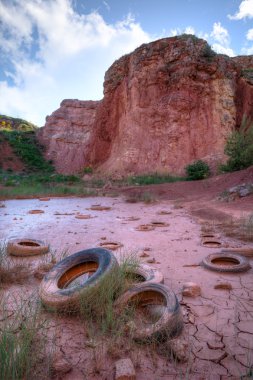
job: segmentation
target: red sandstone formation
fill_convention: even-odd
[[[253,56],[232,58],[214,53],[204,40],[188,35],[177,37],[162,39],[139,47],[132,53],[122,57],[113,64],[105,74],[104,89],[104,99],[100,102],[63,101],[60,108],[49,117],[40,135],[47,148],[47,156],[54,161],[58,170],[64,173],[76,172],[90,164],[103,173],[114,174],[126,174],[154,172],[168,172],[172,174],[182,174],[186,165],[198,159],[205,160],[213,167],[225,159],[224,148],[227,137],[234,128],[240,124],[242,114],[246,113],[253,118],[253,91],[251,74],[253,69]]]
[[[84,168],[88,159],[88,147],[93,127],[97,107],[100,102],[96,101],[63,100],[59,108],[46,118],[46,125],[38,131],[38,135],[39,141],[46,146],[46,158],[53,161],[57,171],[67,174],[75,173]]]

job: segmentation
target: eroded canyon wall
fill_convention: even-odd
[[[91,165],[103,173],[112,174],[127,174],[153,172],[168,172],[172,174],[182,174],[186,165],[198,159],[205,160],[213,167],[224,160],[224,147],[227,137],[240,121],[244,112],[252,114],[253,86],[249,78],[253,65],[253,57],[240,57],[232,58],[214,53],[204,40],[188,35],[163,39],[143,45],[130,54],[122,57],[113,64],[105,74],[104,89],[104,99],[100,102],[93,102],[63,101],[60,109],[49,117],[41,135],[47,148],[47,156],[55,161],[58,171],[69,173],[81,170],[83,166]],[[77,113],[75,103],[83,105],[83,111],[78,113],[79,130],[72,115]],[[243,74],[248,73],[247,79]]]
[[[61,102],[60,108],[55,111],[51,115],[46,118],[46,126],[40,129],[37,136],[41,144],[46,147],[46,158],[53,161],[57,171],[61,173],[68,174],[77,173],[85,167],[86,163],[89,159],[90,153],[90,141],[94,123],[96,112],[99,102],[97,101],[85,101],[66,99]]]

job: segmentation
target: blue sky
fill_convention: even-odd
[[[68,98],[87,100],[102,99],[104,71],[120,56],[130,52],[143,43],[183,33],[190,33],[207,40],[216,52],[232,56],[253,54],[253,0],[109,0],[0,0],[0,113],[29,120],[40,126],[45,123],[45,117],[59,107],[61,100]]]

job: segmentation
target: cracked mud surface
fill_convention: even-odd
[[[69,255],[80,250],[100,246],[101,242],[119,241],[123,246],[113,252],[117,258],[123,253],[135,252],[142,262],[159,269],[163,273],[166,285],[176,292],[181,303],[185,322],[184,335],[189,343],[189,360],[181,365],[142,346],[129,349],[125,346],[125,352],[134,362],[138,380],[180,379],[184,378],[195,379],[237,379],[248,374],[253,361],[253,269],[243,273],[224,273],[212,272],[199,265],[204,257],[211,253],[218,252],[218,248],[203,247],[201,243],[201,226],[185,208],[175,208],[171,202],[165,200],[149,205],[140,203],[130,204],[119,198],[53,198],[45,203],[37,199],[5,201],[6,208],[0,208],[0,240],[5,241],[11,238],[30,238],[42,240],[50,244],[51,252],[56,251],[56,255],[67,249]],[[73,367],[72,371],[60,378],[64,380],[99,379],[113,379],[113,366],[116,359],[110,355],[102,337],[99,342],[94,342],[89,339],[81,321],[77,317],[55,316],[44,311],[50,323],[44,333],[53,337],[55,347],[66,355]],[[40,281],[33,277],[22,285],[7,286],[0,290],[0,296],[21,293],[28,298],[38,288]],[[201,296],[194,298],[181,296],[182,285],[188,281],[197,283],[201,288]],[[166,226],[143,232],[135,229],[141,224],[148,224],[159,219]],[[24,262],[33,266],[43,263],[44,257],[24,258]],[[220,238],[227,247],[238,246],[238,242],[221,236]],[[233,289],[214,289],[218,283],[229,283]],[[92,205],[97,203],[110,209],[102,211],[92,210]],[[28,214],[30,209],[40,209],[45,212],[41,214]],[[76,215],[89,213],[90,219],[76,219]]]

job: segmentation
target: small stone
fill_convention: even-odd
[[[149,259],[148,258],[147,263],[151,263],[151,264],[156,262],[155,258],[151,258],[153,259]]]
[[[219,350],[217,349],[222,349],[224,348],[224,344],[219,340],[211,339],[209,339],[207,343],[208,348],[210,349]]]
[[[244,197],[250,195],[251,193],[250,189],[248,188],[244,188],[239,190],[239,195],[240,197]]]
[[[140,257],[149,257],[150,255],[145,252],[142,252],[140,255]]]
[[[72,366],[67,360],[64,354],[59,353],[57,354],[56,354],[53,361],[52,362],[52,372],[55,374],[65,374],[71,371],[72,370]]]
[[[127,358],[128,359],[121,359],[117,361],[115,365],[116,371],[115,376],[115,380],[135,380],[136,378],[135,370],[132,362],[131,359]]]
[[[228,189],[228,191],[230,194],[235,193],[238,191],[238,186],[234,186],[236,187],[230,187],[232,188]]]
[[[182,293],[183,296],[192,297],[196,297],[200,295],[201,295],[201,290],[200,286],[195,283],[191,282],[186,282],[188,283],[183,284]]]
[[[219,282],[221,283],[217,283],[214,287],[214,289],[221,289],[228,290],[232,290],[232,285],[230,283],[226,282]]]

